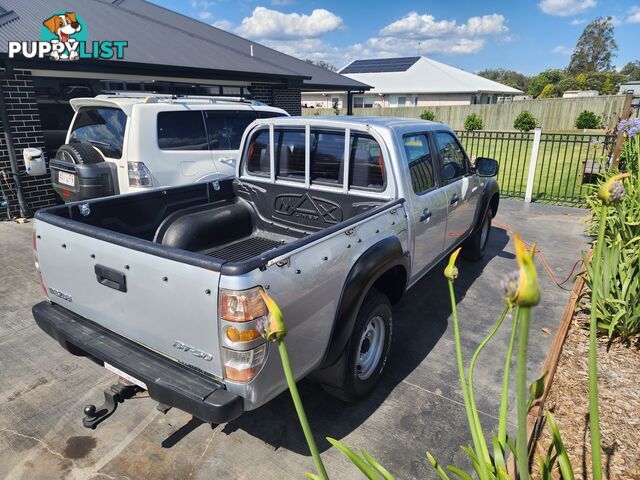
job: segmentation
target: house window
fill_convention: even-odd
[[[331,97],[331,108],[340,108],[341,106],[341,104],[340,97],[335,96],[337,97]]]
[[[372,108],[373,106],[373,96],[354,96],[353,99],[353,107],[356,108]]]
[[[405,96],[391,96],[390,99],[390,106],[393,107],[403,107],[406,105],[407,97]]]

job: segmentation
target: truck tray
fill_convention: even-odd
[[[268,238],[264,236],[257,235],[253,235],[208,252],[205,255],[214,257],[227,262],[236,262],[245,260],[259,255],[267,251],[278,247],[287,242],[284,238]]]

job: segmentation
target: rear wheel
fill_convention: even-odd
[[[392,316],[391,307],[388,297],[375,289],[371,289],[366,296],[360,309],[347,347],[346,358],[345,375],[343,384],[338,387],[324,387],[328,393],[342,400],[352,402],[364,397],[373,389],[381,377],[391,344],[392,326]]]
[[[488,242],[491,228],[491,210],[488,209],[479,226],[475,231],[463,244],[462,253],[465,258],[474,261],[480,260],[484,256]]]
[[[86,143],[74,143],[72,144],[63,144],[58,150],[55,156],[56,159],[64,160],[76,164],[94,164],[105,161],[100,153],[91,145]]]

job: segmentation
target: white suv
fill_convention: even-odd
[[[238,98],[218,97],[177,97],[158,95],[117,94],[113,95],[99,95],[94,98],[77,98],[70,101],[75,113],[64,144],[50,162],[53,187],[66,202],[137,191],[151,187],[170,186],[207,181],[234,175],[241,138],[247,126],[256,119],[289,115],[284,110],[267,106],[262,103]]]

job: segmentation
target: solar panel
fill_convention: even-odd
[[[397,58],[369,59],[367,60],[356,60],[339,72],[340,74],[357,73],[370,73],[393,72],[402,72],[407,70],[418,61],[421,57],[399,57]]]

